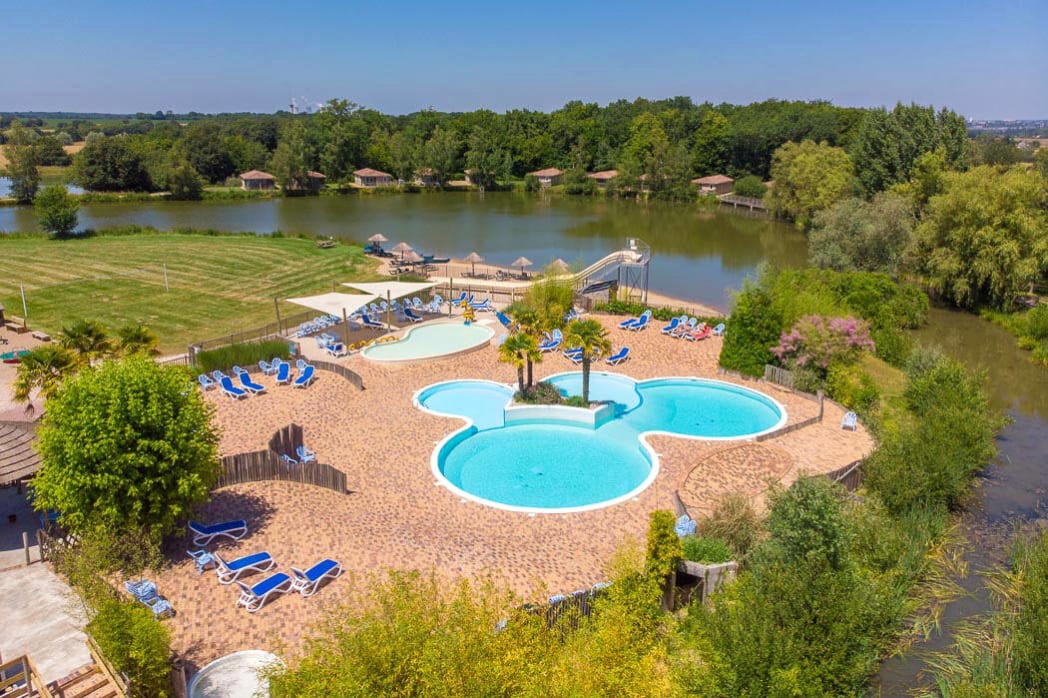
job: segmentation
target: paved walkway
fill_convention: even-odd
[[[15,568],[0,573],[0,620],[3,624],[0,633],[0,654],[6,659],[28,653],[47,683],[62,678],[92,661],[83,631],[85,621],[79,601],[71,589],[43,564],[38,563],[26,568]]]

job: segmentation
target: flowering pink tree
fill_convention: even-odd
[[[851,317],[829,317],[808,315],[799,319],[790,330],[781,335],[779,344],[770,350],[786,365],[810,368],[824,376],[833,363],[851,363],[857,360],[863,351],[871,351],[876,347],[870,335],[869,322]]]

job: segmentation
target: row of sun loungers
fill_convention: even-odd
[[[713,328],[694,317],[689,318],[686,314],[671,319],[670,323],[662,328],[661,334],[677,338],[682,338],[692,341],[698,341],[713,336],[723,336],[726,324],[722,323]]]
[[[208,564],[213,565],[220,584],[227,585],[236,584],[241,592],[235,606],[243,606],[249,613],[261,609],[272,595],[296,591],[306,598],[315,594],[323,580],[339,576],[342,572],[342,566],[334,560],[327,558],[306,569],[291,567],[291,574],[277,572],[252,585],[240,581],[240,577],[247,574],[268,572],[277,565],[270,552],[262,551],[227,561],[219,552],[188,551],[201,573]],[[207,525],[192,521],[188,524],[195,545],[203,546],[222,536],[238,541],[247,534],[247,524],[243,519]],[[158,618],[165,608],[157,602],[156,587],[153,582],[127,582],[127,589],[145,603],[158,604],[153,609]]]
[[[321,331],[327,328],[341,323],[342,319],[334,315],[323,315],[315,318],[300,325],[293,334],[297,338],[305,337]]]
[[[495,308],[492,306],[490,298],[486,298],[480,301],[476,301],[473,295],[463,291],[459,297],[448,301],[449,305],[457,307],[460,306],[465,302],[470,308],[476,312],[495,312]]]
[[[213,371],[210,375],[205,373],[198,376],[198,383],[204,391],[219,388],[223,394],[232,399],[241,399],[252,395],[265,394],[266,387],[254,381],[248,371],[235,365],[232,370],[237,380],[219,370]],[[291,365],[276,357],[271,364],[260,360],[259,366],[264,375],[273,375],[277,385],[291,385],[297,388],[307,388],[315,379],[315,368],[300,358],[297,362],[298,375],[293,378],[291,372]]]
[[[617,365],[627,360],[630,355],[630,348],[624,346],[610,356],[603,360],[610,365]],[[579,348],[564,350],[563,355],[577,365],[581,364],[583,359],[583,351]],[[592,359],[600,361],[599,354]]]

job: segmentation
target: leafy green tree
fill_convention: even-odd
[[[71,157],[66,153],[60,140],[53,136],[43,136],[35,141],[34,146],[36,150],[38,163],[42,166],[68,166],[71,161]]]
[[[589,403],[590,370],[593,359],[602,354],[610,353],[611,343],[608,337],[607,331],[601,323],[594,319],[578,319],[568,324],[564,332],[564,346],[581,349],[582,363],[582,398],[585,403]]]
[[[1021,153],[1009,136],[996,136],[992,134],[981,134],[970,142],[971,154],[971,161],[973,165],[1012,166],[1020,161]]]
[[[809,235],[809,261],[814,266],[842,271],[884,271],[896,278],[899,274],[904,255],[911,242],[914,220],[909,201],[901,197],[882,192],[871,202],[856,198],[844,199],[815,215],[813,227]]]
[[[834,570],[840,570],[848,561],[852,534],[845,516],[843,493],[840,486],[823,477],[802,477],[789,489],[773,494],[767,525],[770,536],[764,554],[776,555],[786,564],[800,566],[823,560]]]
[[[1048,269],[1048,237],[1043,233],[1048,227],[1048,180],[1038,174],[1015,169],[1003,173],[990,166],[980,166],[963,173],[947,173],[945,191],[930,200],[925,216],[915,231],[917,266],[931,290],[958,306],[971,308],[986,304],[996,308],[1006,308]]]
[[[35,505],[42,510],[53,509],[61,512],[61,522],[75,532],[89,525],[106,525],[117,531],[145,531],[153,535],[171,532],[188,517],[193,506],[205,501],[218,475],[217,434],[211,424],[212,409],[197,390],[186,389],[189,377],[183,369],[160,366],[145,357],[106,362],[67,380],[49,400],[40,433],[39,450],[44,464],[35,479]]]
[[[225,148],[233,165],[233,173],[237,174],[256,169],[261,169],[265,167],[269,154],[265,146],[258,142],[247,138],[241,135],[233,135],[225,138]]]
[[[141,156],[130,147],[126,136],[91,138],[73,160],[74,181],[85,189],[92,191],[150,191],[153,187],[152,181]]]
[[[113,351],[113,345],[107,334],[105,329],[99,322],[81,319],[62,329],[59,339],[59,345],[73,352],[81,364],[88,364],[92,361],[106,357]]]
[[[389,139],[389,154],[392,165],[392,172],[397,179],[410,182],[416,170],[416,164],[419,158],[420,142],[405,132],[396,132]]]
[[[181,145],[185,157],[197,173],[211,183],[221,182],[235,173],[235,166],[225,140],[222,136],[221,127],[216,121],[201,121],[192,124],[186,129]]]
[[[118,349],[121,355],[143,354],[149,356],[157,354],[159,341],[158,337],[147,327],[140,323],[131,323],[117,329]]]
[[[14,396],[16,401],[28,402],[33,391],[39,389],[43,398],[49,398],[56,392],[62,381],[76,369],[77,363],[75,354],[63,347],[51,344],[41,346],[22,356],[14,384]]]
[[[471,132],[465,157],[467,168],[471,169],[471,178],[475,184],[484,189],[489,189],[497,187],[499,179],[503,179],[509,176],[512,164],[512,160],[508,152],[499,147],[495,135],[485,128],[478,128]]]
[[[735,297],[732,312],[726,323],[727,329],[719,359],[720,365],[726,369],[739,371],[745,375],[761,376],[764,372],[764,366],[773,359],[771,350],[777,343],[784,325],[783,317],[776,310],[768,293],[748,279]]]
[[[733,186],[733,193],[741,196],[753,198],[762,199],[767,192],[767,188],[760,178],[754,175],[747,175],[734,181]]]
[[[1046,146],[1038,149],[1034,157],[1034,169],[1047,179],[1048,179],[1048,146]]]
[[[693,166],[696,173],[700,176],[724,173],[730,161],[731,149],[730,124],[727,118],[718,111],[710,109],[703,116],[695,135],[692,150]]]
[[[800,143],[788,143],[776,150],[773,158],[771,173],[774,183],[768,198],[771,211],[779,216],[794,220],[798,227],[805,228],[809,226],[815,213],[846,197],[853,189],[852,161],[843,149],[830,146],[824,142],[804,141]]]
[[[70,195],[64,186],[54,185],[45,188],[35,199],[34,208],[41,229],[48,233],[57,237],[63,237],[72,233],[76,228],[78,220],[79,203],[75,196]]]
[[[283,136],[273,153],[269,166],[279,185],[286,190],[298,190],[305,189],[308,184],[307,172],[309,168],[308,161],[308,149],[305,130],[301,122],[292,121],[283,132]]]
[[[11,180],[11,193],[18,203],[23,204],[31,203],[36,196],[40,181],[38,155],[27,130],[17,121],[7,133],[7,143],[4,152],[8,164],[0,173]]]
[[[534,338],[527,334],[519,332],[510,335],[499,347],[499,361],[513,365],[517,369],[518,390],[521,397],[526,396],[525,367],[529,362],[529,358],[538,352],[538,346]]]
[[[452,131],[438,127],[426,143],[423,149],[423,164],[432,169],[434,178],[442,186],[455,171],[458,160],[460,146],[458,136]]]
[[[180,200],[201,200],[203,189],[203,182],[193,167],[187,160],[172,167],[168,177],[168,187],[171,199]]]

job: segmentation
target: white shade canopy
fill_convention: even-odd
[[[368,298],[378,297],[384,299],[389,298],[393,299],[416,295],[424,290],[435,286],[437,282],[406,282],[391,280],[390,281],[345,283],[344,285],[374,295]]]
[[[342,317],[343,313],[350,314],[378,298],[376,294],[359,294],[331,292],[314,296],[286,299],[291,303],[309,308],[327,314]]]
[[[513,267],[523,267],[532,266],[533,262],[527,258],[523,256],[521,256],[514,261],[511,265]]]
[[[388,240],[385,236],[380,233],[370,236],[368,239],[369,242],[377,243],[381,243],[388,242]]]

